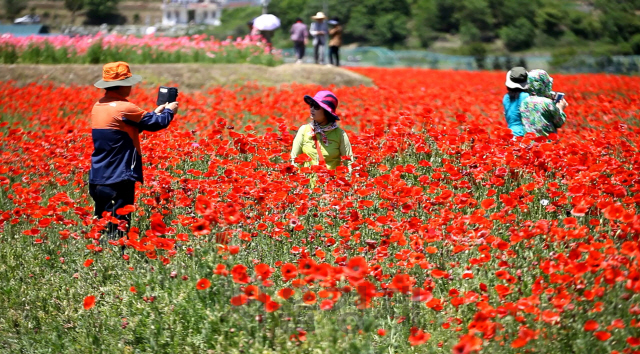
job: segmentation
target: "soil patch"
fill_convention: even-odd
[[[148,64],[146,65],[131,65],[132,71],[143,76],[144,80],[143,85],[151,86],[166,85],[173,83],[178,84],[181,90],[188,91],[199,90],[207,87],[241,85],[251,81],[266,86],[276,86],[293,83],[306,84],[346,86],[373,85],[372,80],[366,77],[342,68],[309,64],[286,64],[275,67],[268,67],[259,65],[243,64]],[[19,85],[52,82],[58,84],[73,85],[91,85],[101,78],[102,65],[20,65],[0,65],[0,81],[14,81]]]

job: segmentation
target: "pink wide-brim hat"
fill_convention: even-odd
[[[314,98],[308,95],[304,95],[304,101],[311,106],[314,102],[324,109],[328,113],[336,120],[340,120],[336,113],[336,110],[338,106],[338,99],[335,94],[330,91],[320,91],[315,94]]]

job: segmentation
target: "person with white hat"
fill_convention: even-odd
[[[525,129],[523,125],[520,110],[520,105],[529,95],[527,92],[528,86],[527,82],[528,74],[524,67],[513,67],[507,74],[505,84],[508,92],[505,95],[503,99],[504,114],[509,128],[512,132],[514,136],[518,136],[520,137],[525,135]]]
[[[311,17],[314,21],[310,27],[310,33],[313,38],[314,54],[315,63],[317,64],[320,63],[325,64],[325,51],[327,39],[326,37],[329,31],[327,23],[325,21],[326,17],[323,12],[318,12],[316,15]]]

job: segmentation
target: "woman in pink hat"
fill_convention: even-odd
[[[291,155],[292,160],[303,153],[310,157],[312,165],[325,164],[328,169],[335,169],[339,166],[344,166],[349,167],[353,159],[353,155],[350,142],[346,133],[338,126],[337,121],[341,119],[335,114],[338,104],[338,98],[330,91],[320,91],[313,97],[306,95],[304,97],[305,102],[310,105],[310,111],[312,122],[304,125],[299,129],[293,143]],[[349,159],[342,159],[346,156]]]

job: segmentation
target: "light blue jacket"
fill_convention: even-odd
[[[508,94],[505,94],[503,100],[504,114],[509,128],[511,129],[514,136],[525,136],[525,130],[522,122],[520,110],[520,105],[525,99],[529,97],[529,94],[523,91],[515,101],[511,101]]]

